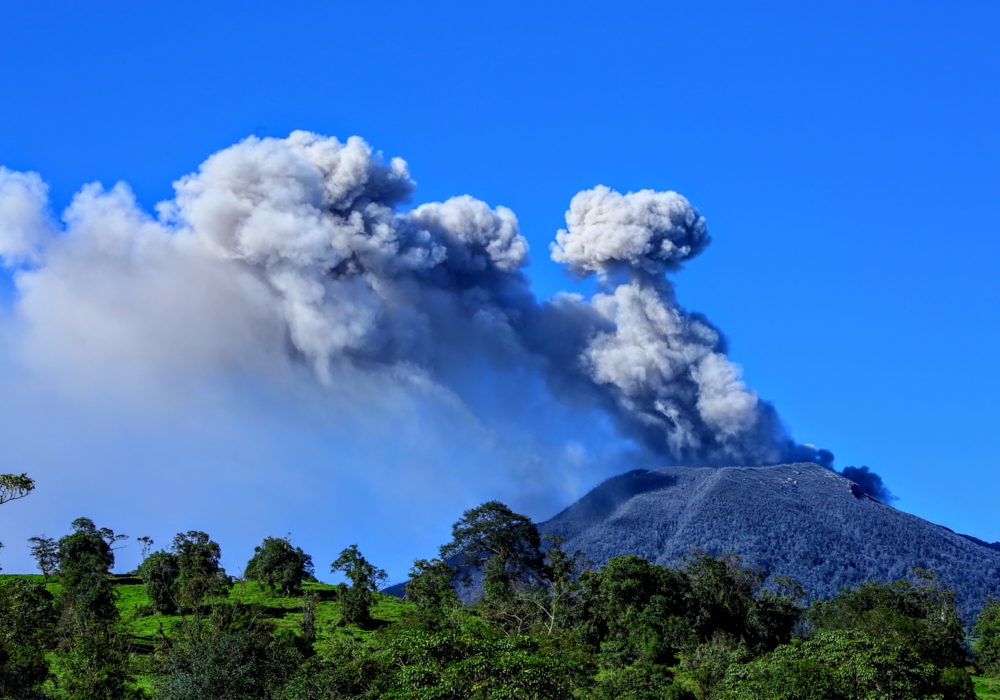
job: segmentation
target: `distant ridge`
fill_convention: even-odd
[[[865,496],[853,482],[828,469],[809,463],[762,467],[697,468],[671,467],[648,471],[639,469],[610,479],[539,527],[541,533],[566,536],[568,550],[582,550],[598,565],[617,555],[638,554],[658,564],[671,565],[695,550],[715,554],[736,552],[746,564],[763,568],[773,575],[789,576],[802,585],[811,597],[831,597],[842,587],[869,579],[890,580],[904,577],[910,568],[934,569],[958,594],[960,607],[968,622],[980,610],[991,592],[1000,593],[1000,543],[992,544],[956,533]]]

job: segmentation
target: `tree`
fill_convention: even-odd
[[[47,583],[50,576],[57,572],[58,562],[58,546],[56,542],[53,538],[47,538],[43,535],[40,537],[31,537],[28,541],[33,544],[30,548],[31,556],[36,560],[37,566],[42,573],[45,585]]]
[[[139,576],[142,580],[148,597],[151,603],[158,612],[165,614],[175,613],[178,609],[178,580],[180,573],[178,558],[175,554],[163,551],[158,551],[152,553],[144,559],[138,570]]]
[[[621,668],[638,662],[657,665],[674,663],[680,650],[696,644],[698,640],[696,632],[697,606],[688,577],[682,572],[653,564],[640,556],[629,555],[612,558],[596,572],[586,571],[579,576],[583,590],[583,602],[578,632],[583,642],[601,650],[604,664],[612,668]]]
[[[570,616],[574,614],[582,603],[582,586],[579,581],[579,575],[592,564],[580,550],[570,555],[561,548],[567,539],[557,535],[547,535],[542,539],[549,542],[549,547],[545,554],[545,563],[541,576],[544,586],[539,595],[533,596],[533,601],[541,610],[544,616],[543,626],[547,634],[551,635],[558,627],[568,627],[571,622]]]
[[[225,634],[191,644],[179,646],[167,657],[166,668],[167,674],[157,685],[157,697],[163,700],[241,700],[245,699],[266,700],[276,698],[282,685],[298,668],[301,658],[295,651],[263,635],[244,632]]]
[[[303,581],[313,577],[314,569],[311,556],[303,552],[301,548],[294,547],[287,538],[266,537],[261,545],[254,548],[255,553],[246,566],[245,577],[249,580],[255,580],[264,583],[272,590],[279,590],[282,595],[296,595],[300,592]]]
[[[940,583],[935,573],[924,570],[912,570],[914,581],[903,579],[888,583],[870,581],[844,590],[834,599],[815,603],[809,612],[809,616],[816,630],[853,630],[889,640],[914,651],[920,658],[928,660],[942,669],[965,666],[966,654],[964,646],[965,629],[955,607],[955,593]]]
[[[458,555],[464,555],[463,565],[480,567],[486,561],[484,591],[485,598],[502,598],[508,595],[516,584],[536,579],[543,566],[543,557],[540,547],[540,538],[537,528],[528,517],[515,513],[500,501],[491,501],[464,512],[462,518],[452,525],[452,541],[440,548],[440,557],[446,561]]]
[[[55,658],[58,668],[60,696],[66,700],[88,700],[95,697],[104,700],[126,700],[136,695],[131,658],[130,636],[122,623],[115,602],[118,596],[107,574],[115,561],[112,545],[123,538],[107,528],[98,529],[89,518],[79,518],[72,523],[75,532],[60,539],[58,554],[63,589],[59,598],[60,620],[57,630],[60,639]]]
[[[207,596],[220,596],[228,592],[231,582],[220,564],[221,548],[216,542],[212,541],[207,533],[200,531],[189,531],[185,533],[177,533],[172,544],[172,551],[176,558],[178,568],[177,585],[177,601],[180,606],[196,608],[202,604]]]
[[[54,641],[54,628],[57,618],[52,596],[42,584],[18,578],[0,579],[0,698],[22,698],[41,697],[37,690],[49,677],[49,663],[46,656]]]
[[[19,475],[9,474],[0,474],[0,504],[19,499],[24,497],[31,493],[35,487],[35,482],[24,473]]]
[[[135,688],[135,673],[133,667],[129,632],[119,619],[110,623],[92,627],[62,641],[56,655],[58,695],[63,700],[141,700],[143,693]]]
[[[453,584],[457,569],[441,559],[416,559],[409,574],[410,577],[405,586],[404,600],[415,604],[418,610],[441,614],[444,610],[459,606],[459,600]]]
[[[371,621],[370,610],[374,600],[374,594],[388,578],[386,572],[369,563],[361,554],[356,544],[353,544],[343,550],[331,566],[331,572],[342,572],[350,582],[350,586],[343,586],[341,594],[341,617],[344,622],[359,624],[365,624]]]
[[[64,612],[70,612],[85,628],[89,619],[108,620],[117,618],[117,610],[115,606],[115,593],[107,575],[115,560],[111,546],[89,518],[79,518],[72,523],[75,532],[60,539],[58,543],[58,562],[63,590],[60,596],[60,605]]]
[[[969,684],[947,679],[947,687],[943,688],[941,670],[928,660],[922,658],[913,650],[891,640],[856,631],[833,630],[820,632],[807,641],[800,640],[781,646],[760,660],[730,666],[725,683],[726,692],[721,696],[726,700],[864,700],[870,698],[898,698],[902,700],[976,700]]]
[[[972,632],[978,638],[975,644],[974,649],[977,655],[977,663],[987,675],[995,677],[1000,675],[1000,600],[994,598],[989,600],[979,615]]]
[[[145,560],[154,545],[154,541],[151,537],[147,536],[143,536],[136,538],[141,544],[141,559]]]

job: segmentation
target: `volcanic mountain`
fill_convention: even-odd
[[[553,518],[539,525],[541,533],[566,536],[565,550],[581,550],[597,565],[617,555],[637,554],[661,565],[675,564],[683,557],[699,550],[714,555],[736,552],[746,565],[760,567],[773,576],[787,576],[801,584],[810,597],[832,597],[841,587],[870,579],[887,581],[905,577],[909,568],[933,569],[957,592],[960,607],[967,621],[980,610],[991,592],[1000,594],[1000,552],[989,545],[896,509],[864,495],[859,486],[831,470],[809,463],[761,467],[697,468],[676,467],[633,471],[607,480]]]

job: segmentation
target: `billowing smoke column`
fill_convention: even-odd
[[[175,183],[176,197],[158,206],[155,218],[138,209],[127,186],[83,188],[64,214],[64,231],[46,214],[46,188],[37,175],[0,169],[0,253],[8,266],[19,268],[20,313],[45,345],[147,357],[153,361],[254,366],[260,358],[279,355],[309,362],[319,381],[332,386],[352,372],[382,372],[406,381],[436,384],[461,396],[460,368],[474,363],[539,372],[553,396],[567,403],[606,410],[621,433],[676,464],[751,465],[807,460],[829,465],[831,453],[791,441],[773,408],[747,387],[726,354],[723,335],[702,317],[680,309],[666,275],[701,253],[710,242],[703,217],[678,193],[646,190],[623,195],[601,186],[575,195],[550,255],[577,277],[597,276],[601,291],[589,300],[565,293],[545,302],[535,299],[521,270],[528,264],[528,247],[512,211],[465,196],[401,211],[415,189],[404,160],[385,161],[357,136],[345,142],[297,131],[286,139],[248,139],[210,157],[196,172]]]

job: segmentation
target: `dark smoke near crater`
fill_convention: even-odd
[[[305,361],[319,382],[333,388],[357,373],[380,373],[404,384],[435,387],[462,400],[468,368],[514,369],[540,377],[551,396],[565,404],[604,411],[620,433],[672,465],[749,466],[808,461],[830,467],[833,454],[792,440],[774,408],[743,383],[740,368],[727,357],[724,336],[702,316],[681,309],[668,276],[703,252],[711,242],[704,217],[679,193],[644,190],[624,195],[602,186],[576,194],[549,253],[576,278],[596,276],[600,291],[588,300],[574,293],[538,300],[522,271],[528,264],[528,246],[513,212],[464,195],[402,211],[416,188],[404,160],[385,160],[357,136],[343,142],[306,132],[294,132],[286,139],[248,139],[211,156],[194,172],[175,183],[175,198],[157,206],[155,217],[139,208],[127,186],[86,185],[56,223],[48,211],[46,187],[38,175],[0,169],[0,252],[6,265],[17,270],[18,313],[30,331],[28,344],[85,361],[154,367],[256,370],[275,362]]]
[[[881,477],[866,466],[857,467],[849,466],[843,469],[840,474],[858,485],[863,493],[883,503],[889,504],[897,499],[883,482]]]

